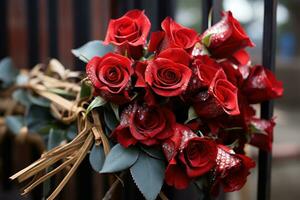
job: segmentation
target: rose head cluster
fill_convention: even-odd
[[[94,57],[87,64],[86,69],[87,75],[94,88],[94,95],[103,97],[106,101],[119,105],[120,114],[120,122],[112,132],[111,137],[125,148],[136,146],[155,147],[162,150],[165,156],[167,167],[165,173],[165,183],[179,189],[186,188],[191,181],[196,181],[202,177],[209,177],[211,192],[215,192],[222,188],[226,192],[234,191],[240,189],[244,184],[251,168],[255,167],[255,162],[245,155],[244,148],[245,144],[250,144],[265,150],[270,150],[272,146],[274,120],[264,120],[256,117],[253,104],[259,103],[282,96],[283,92],[282,83],[275,78],[274,74],[263,66],[251,64],[250,57],[245,48],[254,46],[254,44],[230,11],[224,12],[221,21],[206,30],[203,34],[199,34],[194,30],[183,26],[175,22],[172,18],[168,17],[160,24],[162,30],[149,34],[151,24],[144,11],[132,10],[121,17],[110,21],[104,43],[114,46],[115,51],[100,57]]]

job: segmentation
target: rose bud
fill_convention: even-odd
[[[148,47],[148,51],[152,52],[157,51],[159,52],[164,50],[168,48],[182,48],[186,50],[192,50],[193,47],[198,40],[198,35],[196,31],[192,29],[183,26],[175,22],[172,18],[168,17],[161,23],[162,31],[155,32],[151,34],[150,42]]]
[[[217,165],[215,173],[215,178],[214,176],[215,181],[212,188],[212,193],[216,193],[221,185],[224,191],[225,192],[232,192],[241,189],[246,182],[247,177],[250,173],[249,170],[255,167],[255,162],[250,158],[244,155],[240,154],[235,154],[232,149],[222,145],[218,145]]]
[[[250,68],[250,73],[243,86],[242,91],[245,95],[250,103],[257,103],[276,98],[281,97],[283,94],[283,89],[282,82],[277,80],[273,73],[271,71],[264,67],[259,65],[257,65]]]
[[[241,49],[243,49],[248,46],[251,47],[255,46],[246,33],[238,21],[235,19],[230,11],[221,13],[223,16],[220,22],[217,23],[204,32],[200,39],[204,42],[208,36],[209,38],[210,36],[208,44],[205,44],[212,56],[216,58],[226,58],[232,56],[236,52]]]
[[[120,125],[113,131],[112,136],[116,138],[120,144],[126,147],[136,144],[138,142],[148,146],[155,145],[160,143],[160,141],[164,140],[173,135],[173,128],[175,124],[175,116],[171,111],[166,108],[162,107],[142,105],[135,104],[130,106],[122,112],[121,118]]]
[[[273,129],[275,125],[274,119],[268,120],[261,119],[255,118],[254,117],[250,120],[249,124],[250,138],[250,144],[266,151],[271,151],[272,147],[273,137]]]
[[[214,78],[209,87],[208,91],[203,91],[198,94],[195,99],[193,105],[198,115],[205,118],[213,118],[225,113],[229,115],[236,115],[240,114],[238,103],[237,92],[237,88],[227,80],[224,72],[221,68],[216,74]]]
[[[170,48],[160,53],[156,59],[149,63],[145,71],[145,79],[146,83],[150,86],[155,93],[161,96],[169,97],[173,96],[177,96],[184,92],[188,85],[192,72],[188,66],[190,61],[190,57],[183,49],[177,48]]]
[[[143,47],[146,42],[148,33],[149,33],[151,25],[150,21],[144,13],[144,11],[138,10],[131,10],[123,16],[119,18],[114,20],[110,20],[108,27],[104,44],[108,44],[111,43],[118,47],[118,50],[123,54],[126,52],[128,55],[136,59],[141,57],[143,52]]]
[[[131,82],[131,75],[133,74],[133,70],[131,66],[132,64],[130,60],[126,57],[113,53],[109,53],[102,57],[95,57],[91,59],[88,63],[86,67],[86,72],[89,79],[92,83],[95,89],[95,96],[99,95],[107,100],[117,104],[122,104],[127,102],[131,100],[131,97],[129,93],[129,89]]]
[[[217,148],[216,144],[213,140],[203,137],[199,137],[191,131],[188,127],[178,124],[177,125],[173,137],[164,142],[163,146],[163,150],[165,155],[169,162],[165,174],[165,180],[168,185],[172,185],[178,189],[183,189],[187,187],[191,179],[199,177],[210,171],[210,170],[216,166]]]

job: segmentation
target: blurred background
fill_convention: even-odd
[[[160,24],[155,21],[161,21],[162,16],[171,15],[180,23],[201,32],[202,12],[202,3],[198,0],[169,0],[169,6],[175,9],[171,12],[166,8],[161,7],[158,0],[149,1],[148,5],[126,5],[120,0],[60,0],[0,0],[0,58],[10,56],[18,68],[30,68],[40,61],[45,63],[52,57],[58,58],[65,66],[71,69],[83,69],[83,65],[73,57],[70,50],[80,46],[90,40],[98,39],[104,39],[108,21],[111,15],[119,16],[115,13],[124,13],[133,6],[144,8],[147,15],[151,11],[150,19],[153,23],[152,30],[158,29]],[[276,74],[278,78],[283,81],[285,90],[284,97],[276,101],[274,114],[277,124],[274,134],[272,179],[271,200],[287,199],[296,200],[300,199],[300,103],[300,28],[299,24],[300,14],[300,2],[296,0],[279,0],[277,11],[277,29]],[[0,199],[39,199],[39,191],[25,198],[19,197],[17,188],[8,181],[7,177],[39,157],[41,149],[37,138],[17,139],[13,136],[1,135],[0,140],[0,153],[1,157],[0,164]],[[234,16],[242,23],[250,37],[256,43],[256,47],[249,50],[254,64],[260,64],[262,60],[262,46],[263,16],[264,8],[262,0],[222,0],[220,5],[222,9],[232,11]],[[248,182],[242,191],[227,195],[225,199],[237,199],[250,200],[256,198],[257,180],[257,173],[254,169]],[[92,173],[77,175],[76,180],[93,180],[93,189],[101,186],[98,175]],[[65,191],[65,196],[72,198],[72,193],[66,193],[75,189],[83,189],[73,179]],[[77,199],[99,199],[100,193],[92,196],[85,193]],[[250,148],[250,152],[257,157],[257,149]],[[88,163],[81,168],[89,169]],[[4,165],[9,162],[9,166]]]

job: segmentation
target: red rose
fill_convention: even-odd
[[[250,140],[250,144],[266,151],[270,151],[272,149],[273,135],[273,129],[275,125],[274,119],[268,120],[261,119],[255,118],[253,117],[249,122]]]
[[[172,48],[164,51],[160,53],[158,57],[148,64],[145,73],[145,80],[150,87],[152,88],[155,93],[161,96],[175,96],[179,95],[186,90],[192,73],[190,68],[188,68],[189,63],[190,59],[189,55],[182,49],[176,48],[172,49]]]
[[[161,51],[168,48],[182,48],[186,50],[190,50],[195,44],[198,40],[198,35],[196,31],[183,26],[175,22],[172,18],[168,17],[162,22],[161,26],[163,30],[164,31],[160,31],[152,33],[151,36],[149,45],[148,50],[151,52],[158,51],[156,50]]]
[[[126,57],[113,53],[109,53],[102,57],[95,57],[91,59],[88,63],[86,67],[86,72],[88,77],[92,83],[95,89],[95,95],[99,95],[108,100],[118,104],[126,103],[131,99],[129,93],[128,88],[130,87],[131,79],[131,75],[133,74],[133,70],[131,66],[132,64],[130,60]]]
[[[201,138],[194,134],[189,128],[179,124],[177,124],[173,137],[168,139],[163,145],[163,149],[166,156],[169,162],[166,170],[165,179],[167,184],[175,186],[178,189],[183,189],[187,187],[190,180],[198,177],[210,171],[216,165],[217,149],[216,143],[214,141],[207,138]]]
[[[218,145],[217,165],[215,175],[215,182],[212,188],[212,192],[214,193],[218,191],[218,186],[222,185],[224,192],[232,192],[241,189],[245,183],[248,175],[250,174],[249,170],[255,167],[255,162],[250,158],[244,155],[239,154],[235,154],[232,150],[227,147],[222,145]]]
[[[122,53],[124,53],[126,49],[128,55],[135,57],[140,57],[142,54],[143,46],[146,42],[147,38],[151,25],[150,21],[144,13],[144,11],[138,10],[131,10],[124,15],[120,18],[114,20],[110,20],[107,31],[106,37],[104,43],[107,44],[111,43],[117,46]]]
[[[237,88],[227,80],[224,72],[221,68],[216,74],[209,87],[208,91],[202,91],[198,93],[195,97],[195,101],[194,101],[193,105],[198,115],[207,118],[213,118],[219,116],[225,112],[229,115],[237,115],[240,113],[239,110],[237,94]]]
[[[282,82],[277,80],[273,73],[271,71],[264,67],[259,65],[257,65],[250,68],[250,73],[243,86],[242,90],[245,95],[246,96],[250,103],[257,103],[276,98],[281,97],[283,94],[283,89]]]
[[[246,33],[238,21],[233,17],[231,12],[229,11],[227,12],[223,12],[223,17],[220,22],[216,23],[216,24],[205,31],[201,37],[202,41],[206,37],[210,37],[210,41],[207,47],[212,56],[216,58],[224,58],[232,56],[235,52],[248,46],[251,47],[255,46]]]
[[[171,111],[166,108],[157,107],[155,106],[139,105],[136,103],[132,106],[131,104],[122,114],[120,124],[113,132],[112,135],[117,138],[118,142],[125,147],[135,144],[139,142],[148,146],[158,144],[162,140],[164,140],[173,135],[173,127],[175,123],[175,116]]]

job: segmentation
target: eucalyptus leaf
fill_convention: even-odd
[[[35,96],[32,94],[28,92],[27,94],[29,101],[30,99],[31,104],[33,104],[39,106],[49,108],[50,106],[50,102],[49,100],[42,97],[36,96]]]
[[[108,53],[109,52],[113,52],[113,46],[109,45],[105,45],[104,46],[103,41],[98,40],[94,40],[87,43],[80,47],[81,48],[74,49],[71,51],[73,54],[81,60],[85,62],[87,62],[96,56],[100,56],[100,57]]]
[[[11,132],[15,134],[19,134],[22,127],[24,127],[24,117],[22,116],[8,116],[6,117],[5,118],[5,122],[8,128]]]
[[[188,111],[188,118],[185,122],[185,124],[197,118],[198,118],[198,116],[194,108],[192,107],[194,106],[190,106],[189,110]]]
[[[26,107],[29,107],[31,103],[27,93],[28,92],[22,89],[17,89],[19,90],[14,91],[12,95],[13,99],[22,105]]]
[[[105,160],[105,156],[104,152],[103,145],[98,145],[98,147],[95,143],[89,155],[89,161],[92,167],[96,172],[100,172],[103,166]]]
[[[104,121],[106,125],[111,131],[115,129],[115,128],[119,123],[119,122],[116,117],[112,109],[108,107],[107,106],[104,110],[103,114],[104,116]]]
[[[153,147],[141,146],[141,148],[148,156],[161,160],[165,160],[165,157],[162,151],[162,149],[157,147]]]
[[[163,186],[165,169],[165,163],[162,161],[151,157],[144,153],[140,153],[138,160],[136,162],[130,169],[131,174],[135,183],[145,198],[147,200],[155,200],[161,190],[162,186]]]
[[[139,155],[139,150],[133,147],[129,148],[125,148],[123,147],[119,144],[118,144],[114,146],[109,153],[106,158],[102,169],[100,172],[101,173],[109,173],[118,172],[127,169],[133,165],[137,160]]]
[[[110,105],[115,115],[117,120],[120,121],[119,110],[119,106],[117,104],[111,103],[110,104]]]
[[[0,61],[0,86],[1,88],[5,88],[9,86],[15,82],[16,78],[19,73],[19,71],[18,69],[14,67],[12,60],[10,58],[6,57]]]
[[[76,137],[77,133],[77,127],[76,123],[72,123],[67,129],[67,131],[66,135],[67,139],[72,140]]]
[[[52,116],[48,108],[43,107],[35,105],[31,105],[28,110],[25,117],[25,124],[28,128],[30,133],[36,133],[43,134],[48,133],[51,127],[51,125],[55,123],[56,122],[54,118]]]
[[[106,99],[105,101],[102,97],[98,96],[94,98],[94,99],[89,105],[86,111],[86,115],[88,115],[89,112],[95,108],[100,107],[106,104]]]
[[[47,149],[50,150],[55,147],[61,144],[62,142],[65,138],[65,132],[64,130],[51,128],[49,132],[49,136],[48,140]]]

